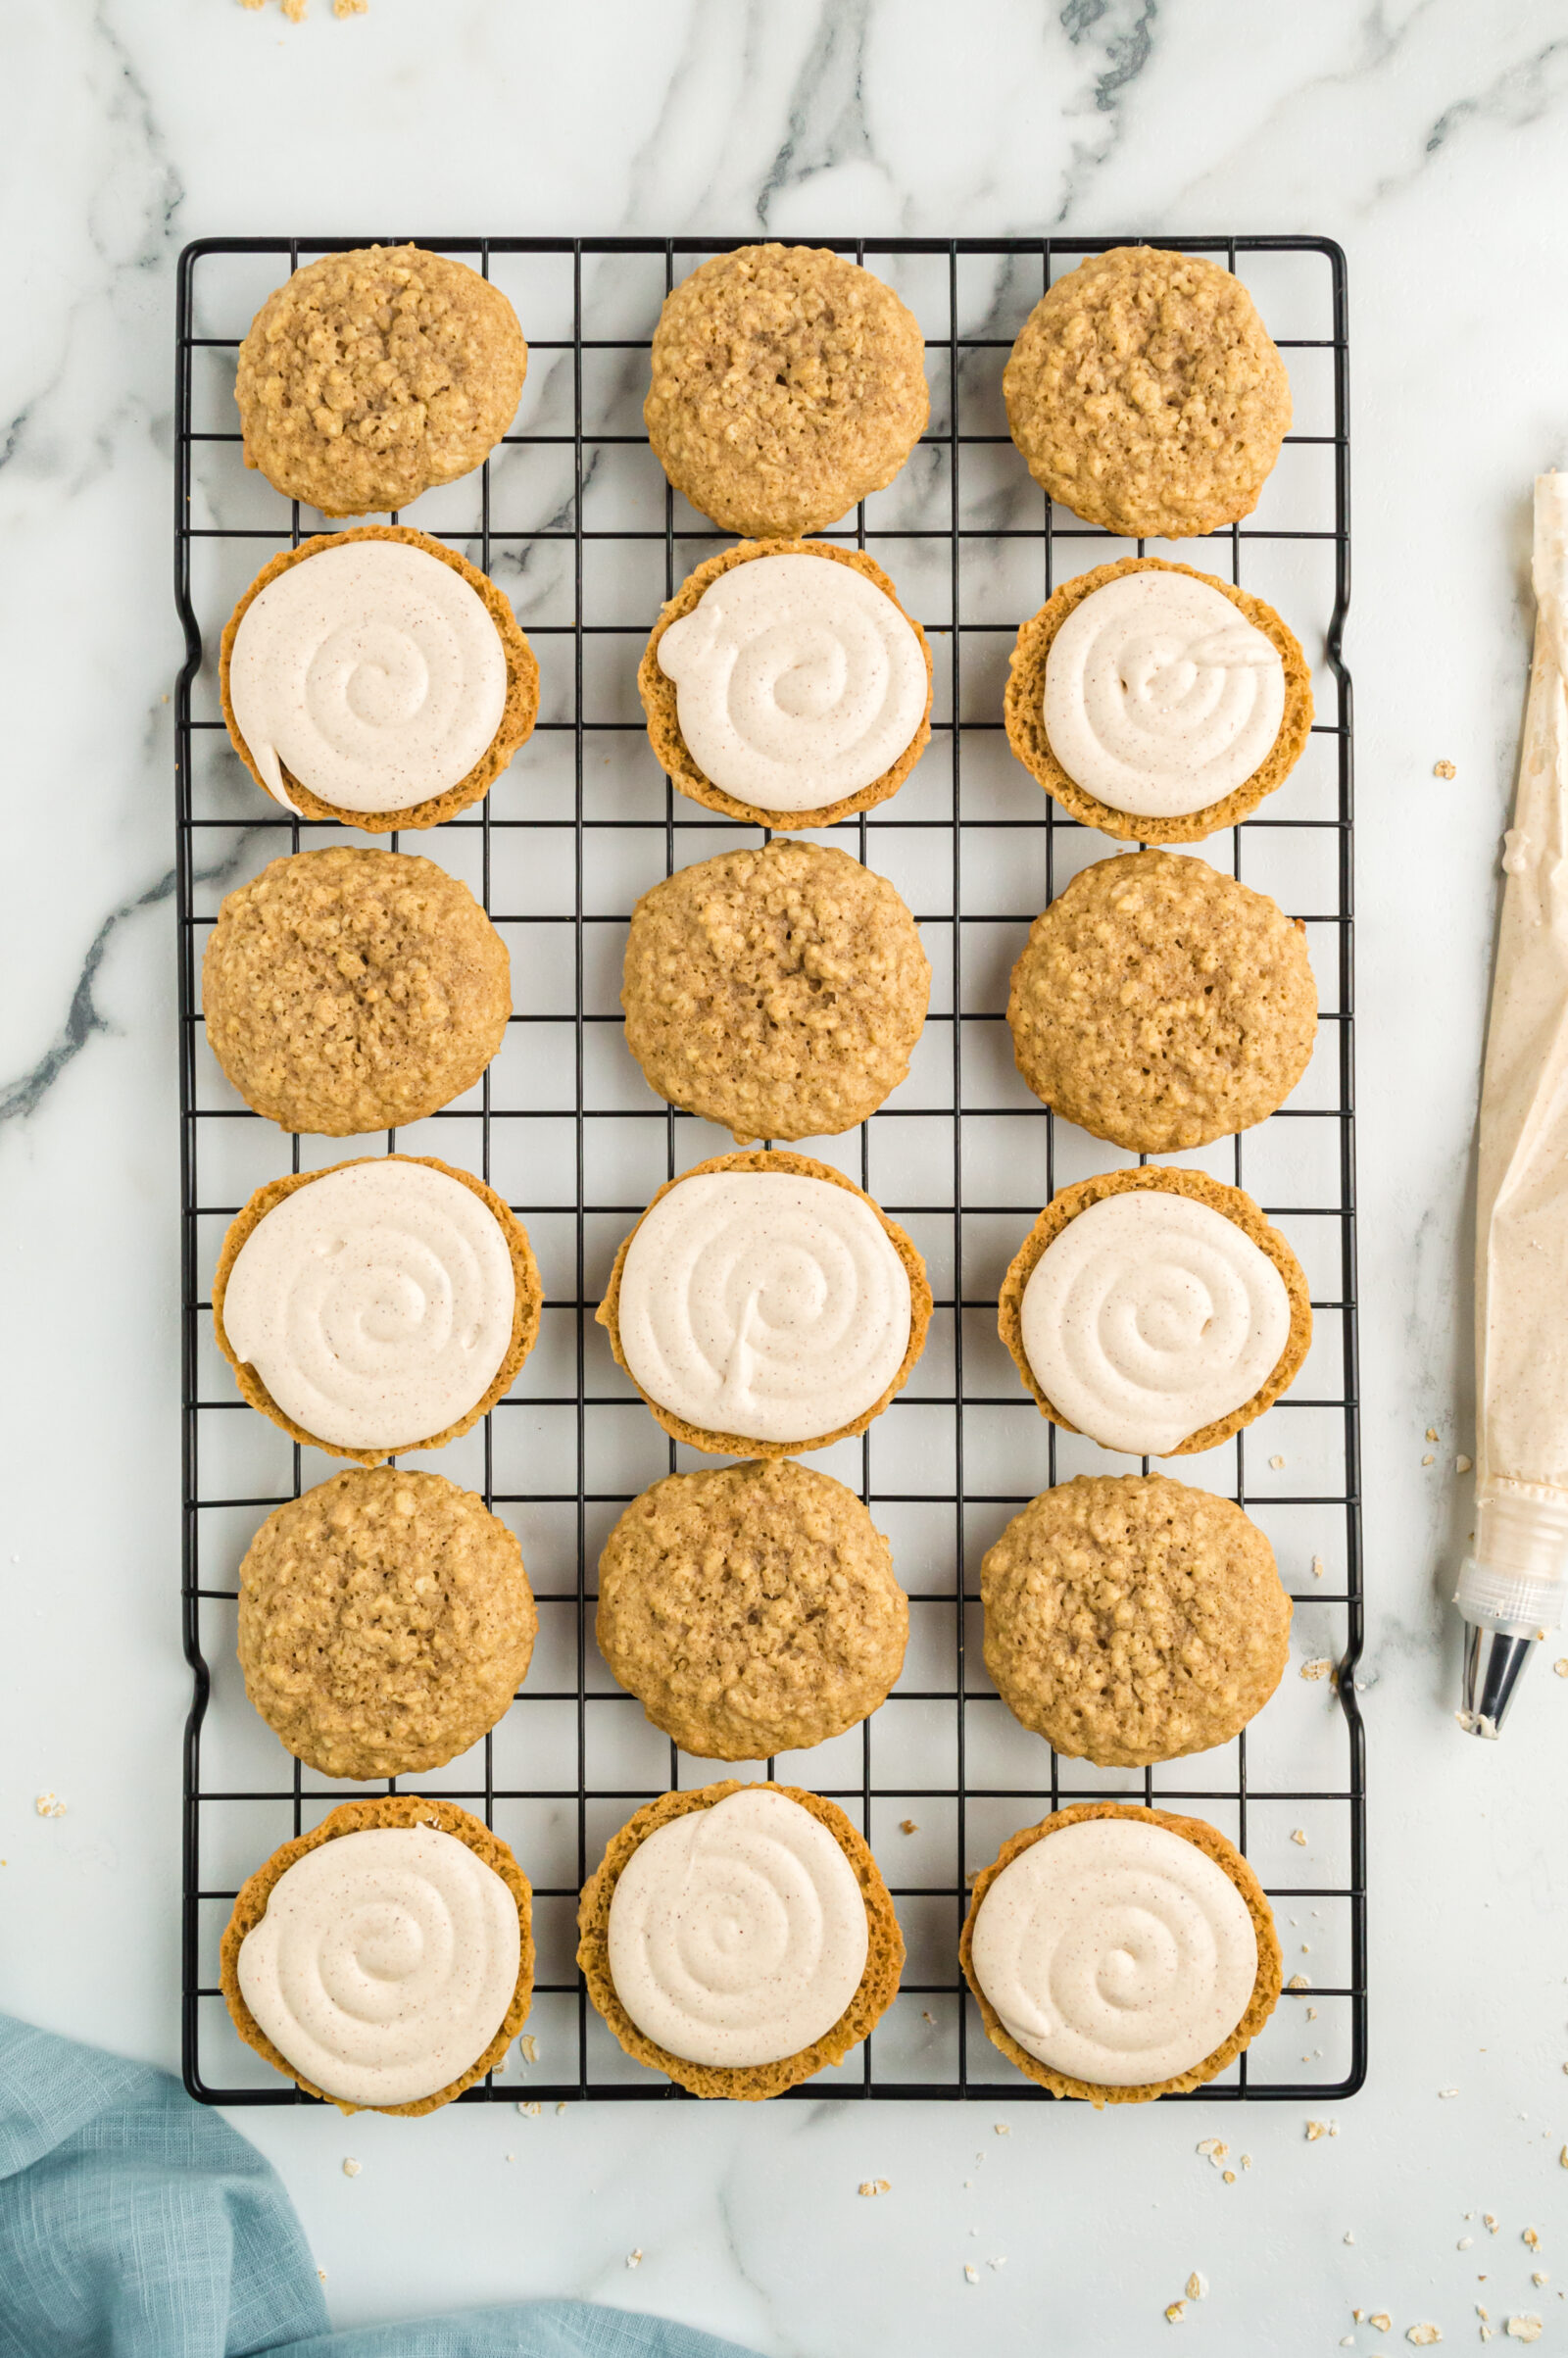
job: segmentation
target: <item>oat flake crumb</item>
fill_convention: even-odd
[[[358,2159],[351,2157],[345,2157],[341,2165],[343,2176],[352,2179],[361,2174],[362,2164]]]
[[[1317,1681],[1329,1678],[1333,1669],[1333,1661],[1328,1658],[1315,1658],[1302,1665],[1299,1676],[1304,1680]]]
[[[1533,2313],[1517,2313],[1506,2319],[1505,2332],[1509,2336],[1531,2344],[1540,2338],[1543,2329],[1543,2320]]]
[[[37,1794],[35,1801],[35,1812],[41,1818],[50,1819],[62,1817],[67,1813],[67,1804],[51,1791]]]
[[[519,2038],[517,2044],[524,2062],[531,2065],[538,2063],[538,2048],[536,2035],[524,2035]]]
[[[1311,1987],[1308,1977],[1298,1973],[1290,1978],[1286,1988],[1292,1990],[1305,1990]]]
[[[874,2197],[891,2190],[890,2182],[884,2178],[861,2181],[858,2188],[858,2194],[863,2197]]]
[[[1222,2140],[1210,2137],[1200,2141],[1195,2150],[1201,2156],[1212,2159],[1215,2155],[1223,2155],[1228,2152],[1228,2145]]]
[[[1405,2340],[1416,2346],[1432,2346],[1442,2341],[1441,2330],[1433,2323],[1420,2323],[1406,2330]]]
[[[528,2118],[537,2119],[541,2117],[542,2107],[538,2101],[531,2102],[519,2102],[515,2108],[518,2114]]]
[[[1371,2312],[1368,2316],[1368,2322],[1377,2330],[1381,2332],[1387,2332],[1392,2330],[1392,2319],[1387,2312]]]
[[[999,2137],[1011,2134],[1009,2125],[997,2122],[994,2126],[994,2132]]]
[[[1434,763],[1433,773],[1436,778],[1450,779],[1456,775],[1455,765],[1451,761],[1441,760]]]
[[[1292,1831],[1291,1839],[1294,1843],[1299,1846],[1306,1846],[1308,1839],[1304,1829],[1298,1828]]]
[[[1532,2251],[1540,2248],[1540,2235],[1533,2227],[1528,2227],[1521,2233],[1521,2239]]]
[[[1274,1454],[1269,1460],[1269,1464],[1272,1470],[1283,1470],[1287,1461],[1283,1454]]]
[[[1200,2271],[1194,2270],[1190,2275],[1185,2289],[1186,2295],[1189,2299],[1198,2300],[1206,2296],[1208,2289],[1208,2282]]]

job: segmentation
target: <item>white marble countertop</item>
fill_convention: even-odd
[[[1392,2350],[1423,2319],[1455,2343],[1530,2310],[1568,2341],[1568,1985],[1559,1811],[1568,1752],[1568,1686],[1539,1664],[1499,1746],[1455,1732],[1456,1629],[1442,1600],[1469,1521],[1468,1218],[1471,1133],[1497,870],[1526,676],[1530,478],[1568,458],[1568,320],[1559,204],[1568,199],[1568,7],[1563,0],[1323,0],[1311,10],[1261,10],[1242,0],[828,0],[547,8],[532,0],[384,0],[342,22],[319,0],[303,25],[220,0],[99,0],[96,8],[13,11],[0,419],[0,660],[10,774],[0,1143],[6,1532],[0,1547],[0,2007],[177,2067],[179,1742],[188,1685],[177,1647],[177,1222],[170,693],[179,648],[169,583],[172,281],[180,244],[216,232],[438,230],[870,233],[1320,231],[1343,241],[1350,267],[1356,572],[1348,647],[1357,694],[1363,1362],[1371,1805],[1371,2078],[1313,2142],[1301,2109],[798,2105],[452,2110],[422,2124],[251,2109],[239,2123],[283,2169],[344,2324],[467,2301],[569,2293],[664,2311],[776,2353],[1092,2350],[1150,2348],[1195,2268],[1211,2287],[1184,2327],[1215,2351]],[[1232,2186],[1193,2149],[1208,2134],[1253,2156]]]

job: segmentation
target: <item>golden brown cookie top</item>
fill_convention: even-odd
[[[390,512],[478,467],[514,419],[524,379],[528,352],[514,314],[502,292],[463,263],[412,246],[332,254],[302,267],[262,305],[240,348],[236,385],[247,466],[261,469],[277,490],[330,516]]]
[[[799,1805],[829,1831],[849,1861],[866,1905],[868,1956],[858,1988],[838,2023],[808,2046],[776,2062],[737,2067],[704,2065],[677,2056],[649,2039],[630,2019],[616,1992],[609,1959],[609,1924],[615,1887],[631,1856],[649,1836],[690,1812],[713,1807],[734,1793],[758,1790],[734,1779],[701,1788],[667,1793],[640,1808],[612,1839],[600,1863],[584,1887],[579,1903],[577,1960],[591,2000],[625,2052],[700,2096],[761,2101],[837,2063],[866,2037],[896,1997],[906,1950],[894,1904],[868,1843],[844,1811],[834,1802],[801,1788],[769,1784],[765,1789]]]
[[[628,1046],[654,1088],[669,1102],[733,1130],[738,1142],[839,1134],[868,1117],[906,1077],[929,999],[930,969],[912,915],[891,884],[837,848],[776,840],[765,847],[744,847],[679,871],[645,894],[632,912],[621,996]]]
[[[1051,495],[1087,520],[1128,538],[1200,536],[1252,513],[1292,419],[1289,376],[1246,288],[1235,275],[1204,258],[1143,247],[1120,247],[1090,259],[1055,282],[1032,312],[1014,345],[1003,379],[1009,428],[1032,472]]]
[[[902,1665],[907,1634],[907,1602],[894,1576],[891,1548],[853,1491],[816,1470],[784,1459],[671,1475],[632,1501],[612,1532],[599,1567],[598,1644],[618,1683],[640,1698],[650,1719],[689,1753],[708,1758],[755,1760],[822,1743],[864,1718],[883,1701]]]
[[[1030,1278],[1049,1249],[1080,1213],[1115,1195],[1164,1191],[1194,1201],[1231,1220],[1272,1262],[1284,1284],[1290,1306],[1290,1328],[1283,1351],[1267,1379],[1244,1404],[1191,1434],[1167,1454],[1200,1453],[1215,1447],[1262,1414],[1296,1378],[1310,1347],[1312,1320],[1307,1281],[1286,1238],[1269,1223],[1252,1197],[1202,1172],[1160,1165],[1122,1169],[1100,1174],[1058,1191],[1039,1216],[1009,1267],[999,1296],[999,1333],[1043,1415],[1066,1431],[1077,1430],[1048,1398],[1029,1362],[1023,1342],[1022,1302]]]
[[[1286,1664],[1292,1609],[1266,1537],[1232,1501],[1158,1475],[1079,1476],[1039,1496],[1012,1520],[983,1559],[986,1666],[1010,1710],[1061,1753],[1102,1766],[1141,1766],[1200,1752],[1230,1741],[1272,1695]]]
[[[716,256],[702,264],[666,297],[653,340],[650,388],[643,411],[650,441],[672,484],[723,528],[751,536],[790,535],[819,530],[893,479],[923,430],[930,411],[920,328],[897,295],[870,271],[827,250],[765,244]]]
[[[240,1572],[238,1651],[251,1702],[288,1749],[330,1778],[391,1778],[441,1766],[468,1748],[503,1715],[527,1670],[538,1622],[516,1537],[474,1495],[434,1474],[407,1468],[346,1471],[272,1511],[252,1541]]]
[[[1190,856],[1148,850],[1101,861],[1077,874],[1036,921],[1013,972],[1007,1011],[1018,1069],[1032,1090],[1059,1113],[1094,1135],[1132,1151],[1161,1154],[1192,1149],[1263,1120],[1290,1095],[1308,1065],[1316,1035],[1316,992],[1302,928],[1267,897]]]
[[[289,1130],[347,1137],[416,1121],[435,1111],[476,1081],[501,1046],[511,1009],[510,961],[504,943],[465,883],[421,856],[336,845],[277,860],[224,900],[203,958],[203,1008],[208,1040],[227,1078],[255,1110]]]
[[[1122,839],[1154,845],[1196,842],[1245,819],[1290,774],[1308,742],[1314,709],[1309,667],[1300,645],[1279,615],[1265,602],[1217,577],[1161,560],[1130,558],[1096,567],[1061,584],[1040,611],[1021,625],[1010,659],[1004,719],[1010,749],[1056,803],[1084,824]],[[1270,640],[1283,663],[1286,708],[1273,746],[1249,778],[1231,792],[1196,811],[1173,815],[1129,813],[1107,804],[1067,772],[1050,743],[1043,711],[1047,667],[1053,644],[1064,621],[1098,591],[1125,576],[1150,572],[1184,574],[1219,593]]]

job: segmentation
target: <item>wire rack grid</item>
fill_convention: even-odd
[[[1126,848],[1069,821],[1006,752],[1000,708],[1012,634],[1061,578],[1135,549],[1050,506],[1011,446],[1000,392],[1005,353],[1045,285],[1116,238],[824,241],[892,281],[925,329],[931,424],[898,480],[828,536],[874,552],[929,633],[938,676],[932,746],[896,799],[831,832],[898,885],[918,918],[935,974],[930,1017],[907,1081],[858,1132],[813,1144],[902,1220],[927,1258],[938,1302],[923,1361],[887,1415],[817,1461],[857,1489],[892,1541],[912,1622],[904,1678],[871,1720],[822,1747],[738,1772],[679,1755],[612,1682],[592,1640],[598,1549],[626,1500],[669,1469],[707,1462],[665,1441],[612,1361],[592,1318],[615,1247],[660,1182],[733,1142],[652,1097],[619,1038],[618,964],[631,904],[653,881],[752,832],[675,797],[645,741],[633,674],[660,603],[723,536],[667,486],[641,430],[649,339],[663,293],[699,260],[744,239],[415,239],[465,259],[510,294],[531,346],[519,416],[483,468],[402,515],[465,552],[508,590],[542,664],[538,729],[479,810],[402,843],[466,877],[511,948],[515,1007],[504,1049],[474,1091],[385,1147],[438,1154],[496,1185],[528,1226],[546,1280],[541,1339],[509,1398],[465,1440],[421,1461],[470,1487],[518,1531],[540,1608],[540,1639],[526,1684],[494,1733],[446,1770],[406,1783],[470,1806],[510,1842],[534,1885],[539,1970],[530,2043],[462,2100],[679,2097],[620,2052],[587,2002],[573,1960],[576,1894],[612,1831],[662,1789],[764,1773],[833,1795],[863,1827],[895,1895],[909,1954],[899,2000],[865,2045],[793,2095],[1045,2100],[988,2042],[956,1965],[967,1880],[1016,1828],[1070,1800],[1115,1796],[1198,1812],[1241,1842],[1272,1896],[1291,1985],[1266,2033],[1196,2101],[1348,2096],[1366,2071],[1364,1749],[1353,1676],[1361,1640],[1352,1056],[1351,694],[1340,648],[1349,590],[1347,285],[1343,253],[1317,237],[1169,239],[1241,274],[1289,361],[1296,423],[1251,519],[1167,553],[1268,597],[1313,658],[1318,713],[1307,755],[1256,816],[1199,849],[1304,919],[1322,1003],[1317,1055],[1292,1102],[1259,1128],[1179,1160],[1250,1189],[1289,1237],[1310,1280],[1316,1339],[1298,1384],[1257,1425],[1177,1473],[1240,1501],[1270,1535],[1296,1610],[1292,1662],[1274,1701],[1231,1746],[1144,1772],[1060,1759],[1009,1716],[983,1670],[977,1578],[983,1549],[1029,1497],[1075,1472],[1137,1468],[1041,1420],[995,1336],[995,1295],[1007,1259],[1055,1187],[1131,1159],[1049,1114],[1015,1076],[1004,1018],[1008,971],[1035,913],[1086,863]],[[201,1037],[200,955],[222,895],[275,856],[344,835],[265,806],[230,750],[216,698],[217,640],[235,599],[272,553],[323,525],[243,469],[231,395],[237,342],[264,296],[305,259],[388,238],[203,239],[181,255],[177,316],[175,578],[188,654],[175,690],[183,1313],[183,1629],[194,1684],[184,1759],[183,2062],[191,2093],[223,2104],[303,2102],[236,2039],[217,1986],[217,1942],[239,1882],[276,1846],[366,1788],[334,1787],[288,1756],[247,1705],[234,1658],[237,1565],[270,1509],[337,1470],[244,1406],[211,1340],[209,1282],[226,1221],[266,1179],[364,1153],[368,1143],[283,1136],[225,1086]]]

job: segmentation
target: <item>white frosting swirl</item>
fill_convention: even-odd
[[[1174,570],[1123,574],[1090,595],[1068,616],[1054,639],[1047,658],[1043,717],[1050,748],[1070,778],[1110,808],[1133,814],[1175,817],[1200,811],[1240,787],[1261,764],[1277,738],[1284,712],[1285,680],[1280,652],[1216,587]]]
[[[480,596],[459,572],[424,550],[407,543],[349,539],[284,569],[251,602],[236,631],[229,662],[229,693],[238,729],[270,795],[292,810],[280,766],[325,803],[349,811],[391,811],[413,807],[458,784],[484,755],[502,721],[508,690],[505,645]]]
[[[868,1950],[867,1917],[858,1879],[839,1844],[823,1824],[787,1795],[760,1787],[688,1813],[657,1829],[633,1852],[615,1885],[608,1928],[609,1964],[615,1991],[636,2027],[668,2052],[707,2067],[747,2067],[791,2057],[825,2034],[843,2015],[863,1976]]]
[[[653,1400],[692,1425],[749,1440],[793,1443],[827,1435],[868,1411],[895,1379],[907,1347],[912,1316],[908,1275],[877,1213],[858,1194],[826,1181],[780,1172],[713,1172],[687,1177],[650,1208],[632,1238],[622,1270],[617,1316],[622,1352],[634,1380]]]
[[[259,1221],[235,1256],[222,1304],[222,1325],[236,1356],[256,1369],[275,1403],[308,1433],[342,1448],[399,1449],[413,1447],[458,1422],[486,1393],[510,1346],[515,1302],[515,1281],[507,1237],[485,1202],[458,1180],[416,1161],[390,1158],[334,1169],[290,1194]]]
[[[781,813],[822,808],[875,782],[900,758],[919,729],[927,702],[927,667],[917,634],[894,601],[858,569],[829,558],[793,554],[755,559],[732,567],[707,587],[694,611],[671,623],[658,644],[661,668],[677,683],[677,710],[682,737],[709,780],[737,799]]]
[[[1290,1336],[1291,1300],[1277,1265],[1237,1223],[1205,1204],[1164,1188],[1108,1195],[1075,1215],[1050,1245],[1029,1277],[1020,1305],[1023,1352],[1045,1395],[1070,1423],[1104,1447],[1135,1455],[1160,1455],[1251,1399],[1278,1363]]]
[[[1257,1970],[1256,1934],[1247,1905],[1232,1880],[1201,1848],[1166,1828],[1125,1817],[1078,1821],[1043,1838],[1013,1859],[989,1888],[976,1920],[971,1947],[975,1977],[1008,2032],[1027,2052],[1060,2074],[1099,2086],[1137,2086],[1174,2078],[1203,2061],[1232,2033],[1250,2004]]]
[[[263,1918],[243,1939],[236,1965],[241,1991],[259,2026],[292,2067],[329,2096],[360,2105],[387,2106],[418,2101],[449,2086],[472,2065],[498,2032],[514,1995],[521,1957],[517,1903],[508,1884],[464,1842],[434,1827],[370,1828],[332,1838],[299,1858],[275,1883]]]

